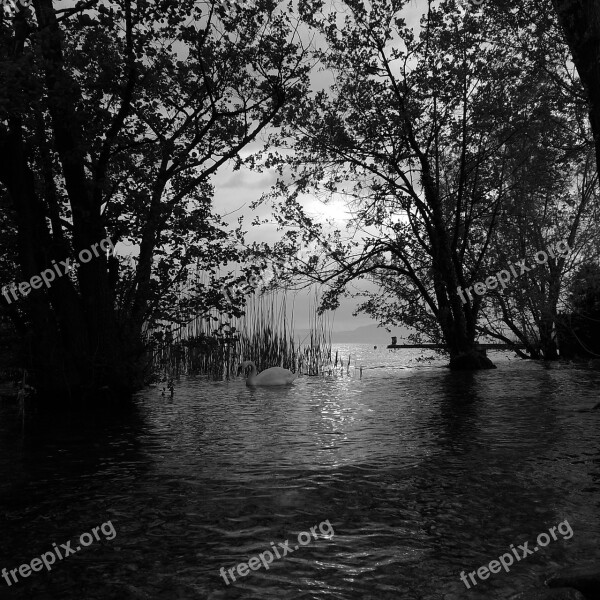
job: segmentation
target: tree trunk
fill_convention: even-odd
[[[600,3],[596,0],[553,0],[553,4],[566,39],[572,54],[574,63],[586,91],[590,110],[589,114],[596,150],[596,161],[598,170],[600,174]]]
[[[540,335],[540,347],[543,359],[547,361],[558,360],[558,350],[554,333],[554,326],[555,320],[554,318],[550,320],[545,320],[539,329]]]
[[[432,210],[433,235],[431,239],[435,290],[438,306],[438,319],[450,356],[449,369],[454,370],[476,370],[497,368],[475,341],[476,327],[477,299],[474,306],[469,303],[463,304],[458,292],[459,277],[452,256],[452,250],[447,225],[444,219],[440,202],[427,161],[423,155],[421,163],[423,171],[422,181],[427,201]]]
[[[60,160],[61,174],[53,173],[42,119],[36,119],[37,127],[26,130],[19,115],[10,115],[7,129],[0,137],[0,182],[6,187],[14,208],[18,235],[18,258],[21,276],[26,280],[51,268],[51,260],[79,259],[72,255],[61,230],[57,197],[53,185],[56,177],[63,177],[72,212],[72,249],[77,254],[94,246],[107,237],[100,213],[100,205],[94,202],[85,170],[85,150],[81,128],[82,120],[76,108],[81,102],[80,91],[64,70],[60,33],[51,0],[36,0],[35,9],[41,32],[39,50],[44,71],[53,146]],[[45,289],[31,291],[27,297],[18,299],[28,331],[24,338],[25,353],[23,365],[32,374],[40,399],[56,401],[71,398],[91,397],[130,394],[136,366],[130,358],[136,347],[117,324],[106,256],[100,254],[77,268],[78,291],[67,274],[60,275]],[[29,166],[28,147],[39,147],[42,161],[41,186]],[[23,47],[3,59],[19,61]]]

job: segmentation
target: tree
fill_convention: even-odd
[[[594,0],[551,0],[563,30],[566,41],[571,51],[573,60],[586,92],[589,105],[589,118],[595,140],[597,169],[600,174],[600,5]]]
[[[333,307],[350,282],[368,276],[380,287],[361,308],[387,325],[400,322],[413,326],[433,341],[443,341],[449,350],[451,368],[478,368],[492,366],[477,350],[475,338],[484,301],[478,292],[462,297],[465,290],[492,274],[499,219],[511,193],[519,149],[540,124],[530,122],[536,106],[520,105],[520,92],[530,86],[528,58],[504,43],[495,44],[491,32],[499,26],[484,16],[460,15],[453,2],[442,2],[438,8],[431,5],[418,40],[398,13],[404,3],[377,2],[346,2],[343,28],[340,15],[314,16],[315,11],[306,9],[307,21],[323,36],[326,46],[318,56],[325,68],[333,72],[335,84],[306,103],[290,131],[297,154],[281,167],[282,179],[273,196],[283,196],[279,216],[282,228],[291,222],[303,229],[305,242],[319,241],[328,255],[323,269],[305,268],[305,276],[329,284],[324,306]],[[347,239],[338,231],[328,236],[321,223],[307,215],[300,204],[303,193],[346,198],[352,215]],[[292,168],[293,179],[285,169]]]
[[[169,292],[188,279],[191,269],[203,269],[210,275],[209,288],[189,302],[190,307],[224,302],[217,292],[216,268],[238,257],[234,241],[228,242],[224,225],[211,209],[211,177],[229,160],[241,165],[240,151],[256,143],[267,124],[277,125],[284,106],[304,90],[307,67],[290,18],[273,3],[227,5],[212,1],[81,1],[73,8],[55,10],[51,0],[33,0],[33,11],[21,5],[12,19],[0,16],[0,188],[8,194],[9,206],[2,209],[18,231],[18,251],[13,257],[20,279],[25,281],[65,258],[76,256],[104,239],[131,244],[140,251],[130,265],[119,265],[117,258],[101,255],[54,282],[47,290],[32,293],[18,304],[18,317],[25,323],[31,349],[28,367],[35,373],[40,393],[93,393],[99,390],[128,394],[140,383],[144,330],[158,319],[178,318],[178,311],[171,307]]]
[[[570,312],[562,315],[559,321],[559,332],[561,355],[567,358],[582,357],[600,357],[600,265],[592,262],[581,266],[573,279],[570,292],[569,305]]]
[[[525,352],[518,351],[523,357],[557,359],[556,326],[559,307],[565,300],[565,285],[572,273],[572,267],[584,255],[597,254],[597,228],[595,215],[598,209],[597,178],[594,156],[594,144],[587,117],[588,108],[581,83],[574,73],[569,47],[556,41],[562,37],[557,16],[542,2],[525,3],[517,12],[504,4],[490,6],[485,15],[502,25],[492,32],[494,43],[509,44],[526,59],[527,70],[520,86],[515,90],[533,125],[514,155],[508,200],[502,210],[497,240],[494,245],[498,248],[496,270],[512,259],[527,257],[529,266],[534,265],[532,272],[520,278],[500,293],[496,290],[487,294],[486,310],[481,313],[486,322],[478,327],[481,332],[506,341],[509,334],[525,345]],[[560,240],[567,240],[572,252],[567,260],[550,256],[544,265],[535,265],[533,258],[536,252]]]

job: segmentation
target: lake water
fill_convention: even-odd
[[[248,389],[242,380],[214,384],[191,377],[177,383],[172,400],[155,387],[137,395],[134,409],[125,414],[35,419],[22,432],[13,405],[0,406],[0,568],[12,569],[110,520],[116,532],[114,539],[98,541],[46,569],[8,585],[0,577],[0,598],[56,599],[341,599],[458,599],[509,598],[517,591],[535,585],[558,568],[600,558],[600,495],[599,410],[590,410],[599,400],[600,371],[569,365],[548,365],[490,352],[499,369],[472,373],[450,373],[441,359],[418,362],[419,352],[377,350],[365,345],[339,347],[345,362],[352,355],[351,372],[316,378],[303,377],[288,389]],[[574,534],[569,540],[560,537],[529,557],[467,590],[459,578],[460,571],[473,571],[528,540],[567,520]],[[288,540],[292,553],[227,585],[219,573]],[[334,537],[321,535],[295,550],[298,534],[326,521],[332,525]]]

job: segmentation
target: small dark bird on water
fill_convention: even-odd
[[[161,396],[165,396],[165,393],[167,389],[169,390],[171,399],[174,395],[174,382],[173,378],[169,378],[167,382],[167,383],[166,387],[163,387],[162,391]],[[164,379],[163,382],[165,381]]]

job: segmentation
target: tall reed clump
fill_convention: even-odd
[[[309,332],[305,339],[300,341],[299,346],[299,362],[301,366],[301,371],[309,375],[319,375],[325,373],[325,367],[331,362],[332,358],[331,325],[325,314],[319,314],[317,310],[318,302],[318,298],[316,294],[313,303],[311,303],[309,317]]]
[[[155,381],[185,374],[201,374],[210,379],[219,380],[227,378],[234,367],[235,361],[235,338],[226,334],[225,321],[219,322],[215,330],[215,323],[198,318],[183,326],[170,328],[166,325],[153,331],[147,336],[150,353],[149,370],[151,374],[148,381]]]
[[[294,327],[293,310],[288,318],[286,298],[279,300],[275,293],[250,297],[244,315],[238,319],[235,324],[237,335],[236,354],[240,361],[250,360],[255,363],[259,371],[274,366],[278,366],[295,371],[298,364],[298,349],[294,343],[293,331]]]
[[[155,330],[151,335],[155,341],[152,356],[152,373],[169,377],[184,374],[198,374],[214,380],[228,379],[236,375],[239,364],[246,360],[252,360],[260,371],[275,365],[308,375],[322,375],[324,365],[331,362],[331,336],[329,322],[313,309],[310,319],[310,331],[304,340],[296,341],[294,335],[294,320],[293,309],[289,314],[286,296],[273,292],[249,297],[244,316],[228,321],[223,315],[216,313],[197,317],[182,327],[170,329]]]

